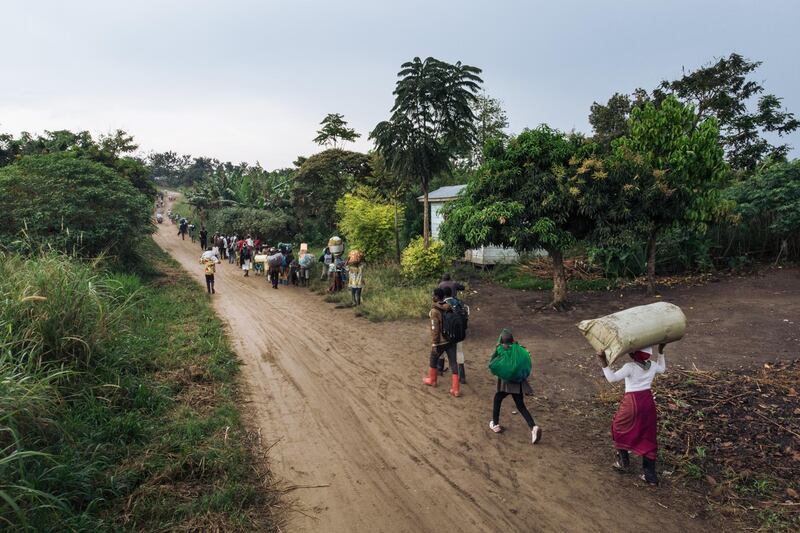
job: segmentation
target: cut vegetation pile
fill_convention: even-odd
[[[673,478],[686,480],[706,494],[710,505],[718,510],[773,531],[800,529],[800,373],[800,360],[788,363],[765,364],[758,372],[751,373],[723,371],[671,370],[653,383],[659,409],[659,433],[660,453],[667,464],[674,468]]]

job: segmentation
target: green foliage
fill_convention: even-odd
[[[733,186],[732,195],[736,202],[736,211],[744,225],[759,225],[764,227],[773,235],[773,239],[786,240],[794,237],[797,246],[798,229],[800,225],[800,159],[789,162],[775,163],[764,168],[752,177],[742,181]]]
[[[224,234],[251,235],[258,236],[265,242],[291,242],[293,237],[291,220],[285,213],[279,210],[269,210],[239,207],[224,207],[210,212],[207,221],[207,228],[210,233],[218,232]]]
[[[186,275],[164,281],[162,270],[164,256],[151,241],[146,251],[157,278],[148,281],[136,274],[99,272],[73,258],[52,254],[28,258],[6,254],[0,265],[0,359],[0,522],[11,531],[76,531],[163,530],[195,524],[222,530],[268,529],[274,519],[270,512],[277,498],[252,469],[254,460],[245,442],[246,433],[237,414],[235,380],[237,362],[224,337],[224,329],[205,299],[197,299],[198,286]]]
[[[773,145],[763,137],[765,133],[789,134],[800,127],[800,123],[793,114],[783,110],[781,99],[772,94],[764,94],[764,87],[758,82],[748,78],[761,66],[761,62],[751,61],[736,53],[729,55],[686,74],[678,80],[662,83],[660,89],[674,95],[682,101],[694,106],[697,111],[696,123],[712,117],[717,119],[721,133],[721,137],[731,168],[751,172],[767,157],[784,158],[789,151],[788,144]],[[750,108],[751,100],[757,96],[754,109]]]
[[[106,250],[115,255],[123,255],[129,252],[135,242],[153,231],[150,201],[127,180],[107,166],[63,152],[44,155],[23,156],[13,164],[0,169],[0,238],[14,247],[20,247],[19,240],[23,231],[32,245],[50,245],[60,250],[75,251],[83,255],[94,256]]]
[[[353,190],[359,180],[369,173],[370,155],[338,149],[328,149],[301,161],[295,174],[291,191],[291,200],[303,237],[308,240],[320,241],[328,238],[335,228],[336,212],[336,205],[339,199]]]
[[[366,260],[370,262],[383,258],[392,251],[391,244],[394,238],[394,221],[395,213],[394,206],[377,202],[358,196],[347,194],[337,203],[337,213],[339,217],[339,227],[342,233],[346,238],[351,249],[357,249],[364,253]]]
[[[504,131],[509,127],[508,115],[502,107],[502,102],[483,92],[476,96],[473,106],[473,112],[475,116],[476,132],[475,144],[466,157],[466,168],[476,168],[484,162],[484,148],[489,141],[502,141],[508,138],[508,134]]]
[[[470,151],[476,142],[476,119],[472,108],[477,99],[476,94],[482,81],[479,75],[482,70],[460,63],[451,64],[429,57],[423,61],[416,57],[412,61],[402,64],[394,93],[396,98],[390,119],[379,123],[370,134],[390,171],[400,176],[409,176],[419,183],[425,197],[424,206],[426,217],[429,211],[427,196],[431,179],[437,174],[449,171],[452,158]],[[425,245],[429,242],[429,226],[427,222],[423,225]]]
[[[120,129],[109,135],[101,135],[96,142],[88,131],[76,133],[66,130],[46,131],[43,135],[33,136],[25,131],[17,139],[9,135],[0,135],[0,167],[27,155],[42,155],[60,153],[67,153],[77,158],[95,162],[107,166],[129,181],[138,190],[150,198],[154,198],[156,193],[155,184],[149,179],[147,169],[142,161],[137,158],[123,155],[135,152],[139,148],[132,136]]]
[[[424,240],[421,236],[410,242],[408,246],[402,251],[401,263],[403,275],[407,278],[412,279],[430,279],[442,273],[446,265],[444,255],[444,245],[438,241],[431,242],[429,246],[425,247]]]
[[[338,149],[340,141],[352,142],[361,136],[353,129],[348,127],[343,115],[338,113],[327,114],[320,124],[323,127],[317,131],[318,135],[313,141],[319,145]]]

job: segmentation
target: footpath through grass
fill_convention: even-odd
[[[143,263],[137,272],[107,273],[64,256],[50,255],[29,259],[6,255],[0,263],[0,422],[0,529],[26,531],[215,530],[233,531],[278,530],[281,520],[279,493],[264,467],[256,436],[248,433],[241,420],[241,400],[237,385],[238,363],[219,321],[199,287],[149,239],[142,249]]]

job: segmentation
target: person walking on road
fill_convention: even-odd
[[[240,265],[244,273],[244,277],[249,277],[249,272],[251,264],[252,254],[252,248],[245,243],[241,248],[240,255]]]
[[[219,233],[215,233],[213,237],[213,250],[217,255],[220,259],[224,257],[224,239]]]
[[[460,384],[457,372],[456,343],[448,340],[443,332],[444,314],[452,310],[451,306],[444,301],[445,296],[443,290],[437,287],[433,290],[432,307],[429,313],[431,332],[431,347],[430,351],[428,376],[422,380],[424,384],[430,386],[436,386],[438,375],[438,361],[443,354],[447,355],[452,375],[450,394],[456,397],[460,396]]]
[[[352,306],[361,306],[361,294],[364,287],[364,266],[363,254],[357,251],[351,251],[346,264],[348,275],[348,286],[351,292]]]
[[[665,345],[661,344],[658,348],[659,353],[656,364],[649,360],[653,351],[652,347],[629,353],[633,361],[626,363],[616,372],[609,368],[605,351],[598,352],[597,356],[602,366],[604,375],[610,384],[625,379],[625,393],[618,410],[613,419],[611,432],[617,453],[617,460],[613,467],[623,472],[630,466],[629,452],[632,452],[642,457],[643,469],[642,480],[652,486],[659,485],[656,471],[657,445],[657,412],[651,389],[651,385],[655,375],[664,373],[666,369],[664,350]]]
[[[208,242],[208,235],[206,229],[202,225],[199,234],[200,245],[201,249],[206,250]]]
[[[445,297],[444,301],[452,307],[455,312],[464,313],[468,320],[469,314],[469,306],[465,305],[462,301],[452,295],[450,286],[445,286],[443,290]],[[465,360],[463,346],[463,341],[459,341],[456,345],[458,369],[459,381],[462,384],[466,384],[465,365]],[[443,367],[440,366],[440,371],[443,371]]]
[[[322,273],[321,271],[320,281],[323,281],[329,278],[330,266],[333,263],[334,259],[333,255],[329,247],[326,247],[320,257],[319,262],[323,264]]]
[[[267,259],[269,270],[269,278],[273,289],[278,289],[278,285],[280,281],[281,269],[283,261],[283,256],[278,249],[273,247],[269,251],[269,255]]]
[[[531,395],[533,392],[527,378],[519,382],[506,381],[498,378],[493,402],[492,419],[489,424],[490,429],[495,433],[501,433],[503,429],[499,423],[501,405],[506,396],[511,395],[515,403],[517,410],[525,420],[531,432],[533,445],[541,440],[542,432],[525,405],[523,394]],[[515,341],[512,332],[506,328],[501,332],[496,349],[491,358],[492,360],[501,355],[502,351],[508,352],[514,350],[522,350],[524,356],[530,357],[529,352]]]
[[[188,226],[188,222],[185,218],[181,218],[179,223],[178,236],[181,236],[182,240],[185,240],[185,236],[187,232]]]
[[[209,247],[201,256],[200,263],[204,265],[204,272],[208,294],[215,294],[215,279],[216,265],[221,263],[217,254]]]
[[[444,289],[449,288],[451,292],[451,295],[454,299],[458,297],[458,290],[465,290],[465,286],[458,282],[451,279],[451,275],[449,273],[445,273],[442,277],[438,287]]]

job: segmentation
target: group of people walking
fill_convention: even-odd
[[[643,472],[641,479],[651,485],[659,484],[656,469],[657,445],[656,411],[651,388],[655,376],[666,371],[663,343],[658,348],[657,361],[649,361],[654,351],[653,347],[630,353],[631,360],[616,371],[610,369],[604,352],[597,352],[606,379],[611,383],[625,380],[625,394],[612,423],[611,434],[616,451],[615,469],[624,471],[630,468],[630,452],[642,457]],[[280,243],[276,246],[265,245],[258,237],[214,234],[209,242],[205,228],[201,227],[199,236],[208,294],[215,294],[214,277],[217,267],[223,260],[239,265],[246,277],[252,269],[257,274],[266,274],[275,290],[281,284],[308,285],[314,258],[301,246],[301,258],[295,258],[291,245]],[[449,365],[451,376],[450,394],[455,397],[461,396],[461,385],[466,383],[466,375],[463,344],[468,324],[469,308],[458,296],[466,287],[445,274],[433,292],[429,318],[431,333],[431,346],[428,361],[428,373],[422,383],[433,387],[437,386],[439,377],[447,372],[445,364]],[[365,266],[363,255],[353,250],[345,260],[341,254],[333,255],[327,247],[318,260],[322,265],[321,279],[328,281],[330,291],[340,291],[347,282],[354,307],[361,304]],[[528,378],[504,379],[497,377],[488,428],[494,433],[501,433],[505,429],[500,424],[500,410],[505,397],[511,396],[518,412],[528,426],[533,444],[541,442],[542,430],[525,404],[525,396],[534,393]],[[530,353],[518,343],[510,328],[500,331],[495,350],[489,358],[490,362],[513,353],[515,357],[530,358]]]
[[[605,377],[609,383],[625,380],[625,393],[618,410],[612,421],[611,434],[616,452],[615,470],[625,471],[630,468],[630,452],[642,457],[642,480],[651,486],[659,483],[656,469],[657,447],[657,417],[651,386],[655,376],[666,371],[665,344],[658,346],[658,356],[655,362],[650,361],[655,346],[629,353],[631,360],[616,371],[610,369],[604,351],[597,352]],[[439,285],[432,291],[432,305],[429,314],[431,333],[431,346],[427,376],[422,380],[425,385],[436,387],[439,376],[443,374],[446,359],[452,374],[450,392],[453,397],[461,396],[460,384],[466,383],[463,354],[463,335],[449,331],[448,321],[453,322],[452,316],[460,314],[469,315],[469,310],[457,296],[464,286],[452,280],[449,275],[445,275]],[[533,391],[528,378],[509,380],[497,377],[492,406],[492,416],[488,426],[493,433],[501,433],[504,429],[500,424],[500,412],[503,400],[510,394],[518,411],[531,431],[531,443],[536,444],[542,439],[542,430],[525,404],[524,395],[531,395]],[[515,352],[514,357],[530,358],[530,353],[516,341],[510,328],[504,328],[499,335],[495,350],[489,358],[490,362],[499,357]]]

